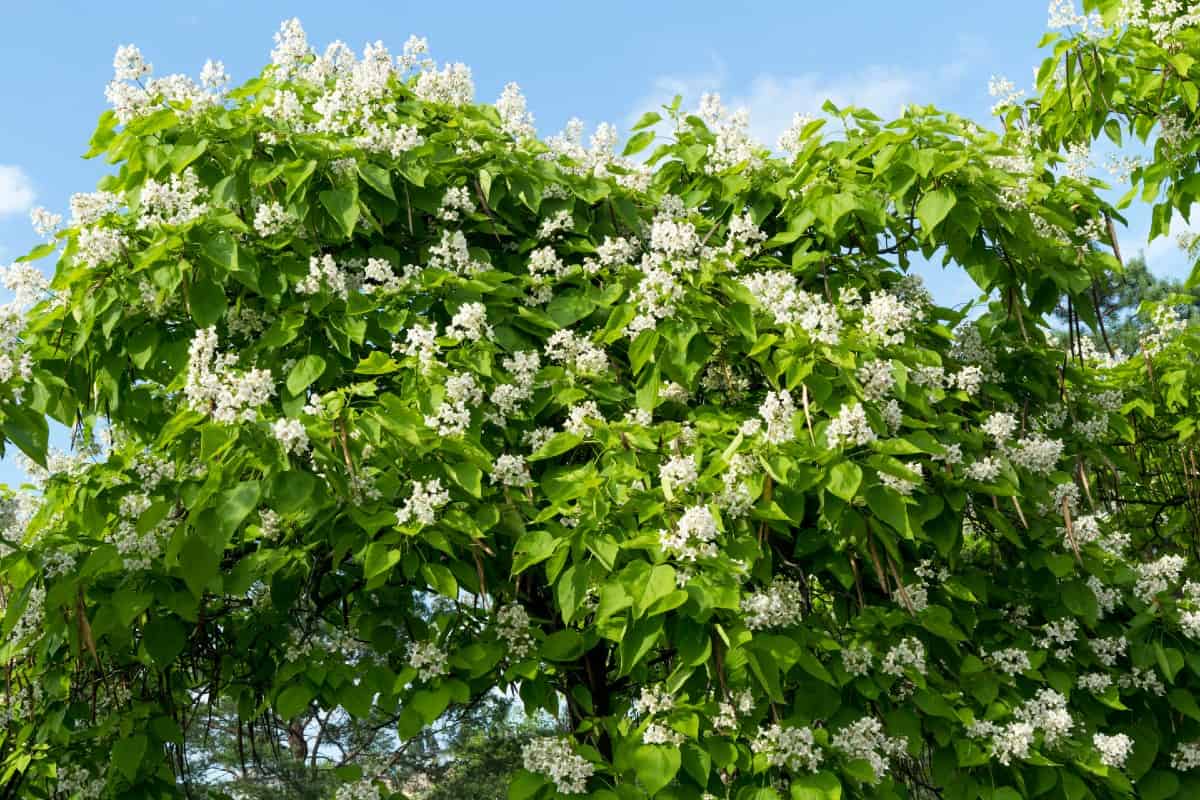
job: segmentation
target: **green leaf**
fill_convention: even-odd
[[[294,396],[299,396],[324,373],[326,366],[326,360],[319,355],[309,354],[298,360],[289,373],[286,383],[288,391]]]
[[[1150,771],[1137,782],[1138,800],[1166,800],[1176,796],[1180,788],[1180,780],[1174,773],[1164,769],[1156,769]]]
[[[660,113],[654,112],[645,112],[632,127],[632,131],[638,131],[653,126],[663,119]]]
[[[227,272],[232,272],[238,268],[238,254],[236,242],[230,233],[223,231],[214,235],[202,246],[201,253],[207,261]]]
[[[199,327],[208,327],[213,325],[224,316],[227,306],[227,300],[224,288],[206,276],[198,277],[192,286],[188,295],[189,309],[193,319]]]
[[[547,783],[546,777],[521,769],[516,772],[510,780],[507,795],[508,800],[528,800],[536,795]]]
[[[791,794],[792,800],[841,800],[842,792],[841,783],[837,776],[829,772],[824,771],[813,774],[793,776],[791,783]]]
[[[23,406],[16,406],[5,409],[5,420],[0,428],[6,440],[16,444],[19,449],[40,466],[45,467],[49,433],[47,421],[43,415]]]
[[[185,626],[173,617],[165,616],[156,616],[143,629],[143,642],[147,651],[156,664],[161,667],[169,665],[183,650],[186,645],[188,635]]]
[[[930,236],[938,224],[942,222],[956,203],[956,197],[952,191],[944,189],[936,189],[925,194],[918,204],[916,213],[926,237]]]
[[[667,565],[659,565],[652,568],[648,577],[642,585],[640,594],[635,595],[633,613],[635,618],[643,616],[649,608],[661,599],[675,591],[676,587],[676,574],[674,569]]]
[[[442,564],[427,563],[422,566],[422,573],[430,587],[447,598],[456,599],[458,595],[458,583],[450,569]]]
[[[566,629],[555,632],[547,637],[541,648],[541,655],[548,660],[564,662],[574,661],[584,653],[584,639],[576,630]]]
[[[466,490],[474,497],[482,498],[482,471],[476,466],[468,462],[460,462],[452,464],[448,463],[442,465],[450,478],[457,484]]]
[[[222,555],[218,552],[200,535],[189,535],[180,549],[179,568],[188,587],[195,597],[201,597],[208,583],[219,573]]]
[[[865,493],[868,506],[874,514],[902,535],[910,536],[908,515],[905,503],[895,491],[882,486],[870,486]]]
[[[363,560],[363,577],[369,581],[377,576],[389,571],[401,560],[402,554],[399,549],[391,548],[383,542],[377,541],[372,543],[366,548]]]
[[[673,780],[681,765],[681,755],[678,749],[657,745],[640,745],[633,752],[632,760],[635,772],[639,781],[651,798]]]
[[[356,165],[360,176],[371,188],[395,202],[396,198],[392,186],[390,172],[384,168],[374,164],[359,160]]]
[[[315,694],[310,686],[306,683],[288,685],[277,697],[275,703],[275,708],[280,717],[285,720],[293,720],[308,708]]]
[[[655,132],[648,130],[637,133],[629,139],[622,153],[623,156],[629,156],[637,153],[643,150],[652,143],[655,137]]]
[[[557,546],[557,540],[547,531],[538,530],[525,532],[518,541],[514,549],[514,558],[512,570],[512,575],[518,575],[526,569],[549,558]]]
[[[344,236],[349,237],[353,234],[359,215],[359,211],[356,192],[343,189],[321,191],[318,196],[321,203],[341,229]]]
[[[141,764],[147,747],[148,740],[145,734],[136,734],[119,740],[113,745],[112,754],[112,765],[130,781],[134,780]]]
[[[827,489],[836,496],[848,502],[852,501],[862,481],[862,469],[852,462],[842,461],[831,467],[825,484]]]

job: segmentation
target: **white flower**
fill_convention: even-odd
[[[856,375],[863,388],[864,395],[868,400],[875,401],[882,400],[892,389],[895,383],[892,364],[891,360],[875,359],[867,362],[858,368]]]
[[[256,209],[253,226],[258,235],[264,238],[268,238],[284,231],[288,225],[294,222],[294,218],[283,205],[274,201],[260,204]]]
[[[717,555],[715,540],[718,534],[718,522],[707,506],[697,505],[685,509],[673,531],[659,530],[661,544],[665,552],[683,561],[694,561],[704,557],[711,558]]]
[[[590,400],[572,406],[568,413],[568,417],[564,425],[564,430],[585,439],[591,433],[592,423],[604,423],[604,418],[595,402]]]
[[[432,70],[424,71],[419,75],[414,91],[419,98],[427,102],[461,106],[473,103],[474,87],[471,71],[464,63],[445,64],[440,72]]]
[[[566,739],[545,737],[534,739],[525,744],[522,751],[523,766],[526,770],[544,775],[550,778],[558,792],[565,794],[585,794],[587,781],[594,773],[594,765],[574,752]]]
[[[1125,734],[1119,733],[1111,736],[1096,732],[1093,738],[1093,744],[1097,751],[1102,764],[1119,769],[1123,768],[1133,748],[1133,740]]]
[[[884,673],[898,677],[903,676],[906,670],[911,669],[921,674],[926,672],[926,655],[924,645],[914,637],[906,637],[888,651],[883,660],[881,666]]]
[[[1000,671],[1008,675],[1014,675],[1022,673],[1031,669],[1031,663],[1027,652],[1018,648],[1009,648],[991,653],[989,658]]]
[[[811,773],[818,769],[823,759],[823,754],[816,745],[814,735],[811,729],[806,727],[782,727],[778,724],[774,724],[760,730],[751,744],[752,751],[757,754],[766,754],[768,762],[771,766],[785,768],[794,773],[806,772]]]
[[[980,459],[967,466],[965,474],[968,479],[974,480],[985,483],[991,483],[998,477],[1002,469],[1002,465],[998,459],[988,456]]]
[[[534,117],[527,109],[527,103],[518,84],[510,82],[504,88],[500,98],[496,101],[495,106],[500,117],[502,129],[518,140],[535,137]]]
[[[499,609],[496,616],[497,634],[505,643],[509,660],[513,662],[523,660],[535,650],[535,642],[530,630],[531,625],[529,615],[522,606],[515,602],[504,606]]]
[[[409,665],[417,670],[420,680],[427,681],[447,674],[449,670],[447,656],[435,642],[418,642],[414,641],[409,644],[407,657]]]
[[[862,328],[868,336],[877,337],[882,345],[898,345],[904,342],[906,333],[922,315],[918,309],[902,301],[896,296],[885,291],[875,292],[864,308]]]
[[[859,677],[869,674],[873,663],[873,656],[870,650],[865,647],[846,647],[841,652],[841,656],[844,667],[849,674]]]
[[[440,479],[435,478],[428,481],[415,481],[411,495],[396,513],[397,524],[405,525],[414,520],[421,526],[432,525],[436,519],[436,511],[450,502],[449,492],[443,488]]]
[[[160,182],[152,178],[146,180],[142,186],[140,198],[140,212],[136,227],[143,229],[158,225],[183,225],[198,219],[207,212],[207,190],[200,182],[193,169],[187,168],[180,174],[172,174],[166,182]]]
[[[786,389],[776,392],[769,392],[759,408],[759,413],[766,425],[765,437],[768,443],[779,444],[785,443],[795,438],[795,433],[792,422],[796,410],[790,394]]]
[[[998,444],[1004,444],[1018,428],[1018,421],[1013,415],[1005,412],[993,412],[980,428]]]
[[[235,368],[237,357],[231,354],[218,352],[218,339],[214,326],[196,332],[189,349],[188,371],[184,394],[189,406],[218,422],[228,424],[240,421],[253,421],[257,415],[257,409],[266,403],[275,392],[272,376],[270,370],[252,369],[244,371]]]
[[[1136,565],[1137,579],[1134,591],[1135,595],[1145,603],[1152,603],[1157,595],[1167,590],[1172,583],[1178,580],[1186,564],[1186,559],[1178,555],[1165,555],[1154,561]]]
[[[31,224],[36,234],[45,238],[52,239],[55,233],[61,225],[63,218],[61,214],[53,214],[43,207],[36,207],[30,211],[30,218]]]
[[[904,754],[906,750],[905,740],[898,737],[888,737],[883,731],[881,723],[873,717],[864,717],[834,732],[831,743],[834,748],[841,751],[850,759],[863,759],[870,764],[877,783],[889,772],[891,758]]]
[[[309,448],[309,439],[304,425],[298,419],[284,418],[279,418],[272,425],[273,434],[283,447],[285,453],[294,453],[302,456]]]
[[[836,448],[846,445],[864,445],[876,440],[877,436],[868,421],[863,407],[859,402],[842,407],[837,417],[831,420],[826,430],[826,434],[830,447]]]
[[[796,625],[803,619],[804,595],[798,582],[782,576],[775,576],[770,586],[763,590],[751,593],[742,599],[740,605],[746,626],[751,630],[757,630]]]
[[[495,461],[490,479],[492,483],[508,486],[520,487],[529,484],[532,480],[524,457],[519,455],[502,454]]]
[[[487,322],[487,311],[485,306],[478,302],[470,302],[462,305],[456,311],[446,332],[447,337],[463,339],[470,341],[479,341],[483,339],[491,339],[493,335],[493,329]]]
[[[690,487],[697,481],[699,476],[697,464],[694,455],[672,457],[660,466],[659,473],[660,480],[664,486],[673,487]]]

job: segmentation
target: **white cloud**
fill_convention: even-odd
[[[27,174],[18,166],[0,164],[0,216],[25,212],[32,206],[35,195],[32,182]]]
[[[730,109],[746,108],[749,112],[751,134],[763,144],[773,147],[778,137],[790,124],[795,112],[818,116],[825,101],[830,100],[840,107],[854,105],[869,109],[885,119],[896,116],[909,103],[931,103],[959,83],[968,71],[966,59],[957,59],[933,72],[883,65],[868,66],[854,72],[833,76],[815,72],[787,75],[765,73],[755,76],[746,86],[728,86],[726,66],[717,59],[709,70],[692,74],[661,76],[654,81],[653,88],[628,114],[626,122],[629,126],[643,113],[668,103],[675,94],[683,94],[685,109],[695,109],[703,92],[722,93],[723,104]]]

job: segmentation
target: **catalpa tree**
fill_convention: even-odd
[[[529,742],[509,798],[722,799],[1186,797],[1197,791],[1200,584],[1190,582],[1191,530],[1123,504],[1135,492],[1162,487],[1135,447],[1158,386],[1144,377],[1194,342],[1163,309],[1138,358],[1118,363],[1077,332],[1094,320],[1095,280],[1119,270],[1112,209],[1066,143],[1010,96],[1002,134],[928,107],[886,123],[865,110],[829,107],[819,120],[798,116],[773,151],[749,138],[746,119],[707,95],[693,114],[674,104],[643,117],[617,156],[617,132],[602,125],[585,145],[582,124],[542,141],[514,84],[493,105],[476,104],[468,68],[434,63],[416,38],[396,58],[380,43],[357,55],[339,42],[317,55],[296,20],[280,28],[269,67],[236,89],[211,61],[200,80],[154,76],[136,48],[122,47],[90,154],[114,165],[97,192],[73,196],[69,224],[46,210],[33,215],[50,240],[7,270],[0,410],[5,440],[29,456],[39,491],[10,498],[3,561],[6,698],[0,769],[5,798],[194,797],[187,748],[211,707],[236,708],[241,767],[278,742],[336,772],[336,798],[417,798],[390,778],[386,759],[310,744],[312,730],[337,715],[417,738],[446,715],[499,691],[570,722],[568,734]],[[908,270],[915,257],[964,268],[990,300],[980,315],[939,307]],[[1071,307],[1071,354],[1057,348],[1045,320],[1062,301]],[[47,419],[72,429],[72,453],[47,452]],[[50,279],[33,263],[56,255]]]

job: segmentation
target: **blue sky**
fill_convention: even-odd
[[[220,0],[151,3],[116,0],[101,4],[45,0],[5,8],[5,47],[0,50],[0,106],[9,109],[0,131],[0,263],[6,263],[38,243],[28,223],[28,207],[38,204],[64,214],[70,193],[91,190],[107,165],[79,158],[105,102],[103,94],[118,44],[136,43],[160,75],[181,71],[196,76],[207,58],[222,59],[236,83],[256,73],[268,61],[273,35],[282,19],[299,16],[315,46],[340,38],[358,51],[368,41],[382,40],[397,54],[410,33],[427,37],[436,60],[466,62],[474,72],[477,101],[493,101],[509,80],[521,84],[542,135],[555,134],[572,115],[592,125],[608,120],[624,130],[638,116],[681,91],[692,108],[703,91],[719,91],[728,106],[747,106],[756,135],[771,144],[796,111],[815,112],[825,98],[865,105],[886,116],[909,102],[928,103],[988,121],[988,76],[1001,73],[1027,89],[1041,54],[1034,48],[1047,23],[1046,0],[884,2],[869,0],[733,3],[659,2],[557,3],[411,2]],[[955,304],[973,296],[972,287],[963,276],[933,270],[925,277],[940,300]],[[1186,266],[1171,244],[1159,241],[1150,249],[1151,267],[1164,274],[1186,275]],[[1126,252],[1136,252],[1144,241],[1145,217],[1138,215],[1122,238]],[[0,464],[0,481],[14,479],[11,465]]]

